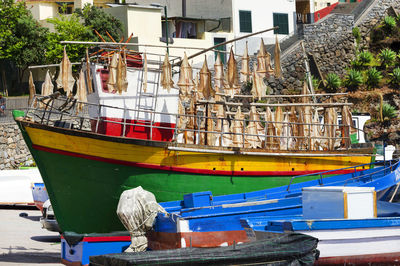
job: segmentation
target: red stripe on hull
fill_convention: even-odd
[[[120,160],[112,159],[89,155],[70,152],[62,150],[54,149],[34,144],[31,146],[35,149],[52,153],[81,158],[115,164],[151,169],[160,170],[189,173],[196,174],[219,175],[234,176],[290,176],[310,174],[321,172],[321,170],[295,171],[230,171],[214,170],[200,169],[188,168],[169,166],[155,165],[143,163],[132,162]],[[354,169],[349,169],[347,170],[333,171],[328,174],[343,174],[350,173],[354,172]]]
[[[400,251],[395,253],[373,254],[363,255],[349,256],[327,257],[320,258],[316,261],[314,265],[372,265],[400,265]]]
[[[153,250],[172,249],[190,247],[218,247],[222,245],[233,245],[235,241],[235,243],[243,243],[249,241],[246,234],[244,230],[238,231],[227,231],[205,232],[196,232],[174,233],[156,232],[152,231],[147,234],[148,242],[148,247]]]
[[[130,138],[150,140],[163,141],[171,141],[173,137],[174,132],[175,124],[158,122],[153,123],[153,128],[150,128],[150,121],[142,121],[127,119],[125,121],[127,124],[124,132],[123,119],[117,118],[102,117],[99,123],[96,127],[97,120],[91,120],[91,128],[93,132],[110,136],[122,136]],[[156,128],[158,127],[167,127],[165,128]],[[152,131],[152,134],[149,133]]]

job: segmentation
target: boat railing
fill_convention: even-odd
[[[373,175],[380,173],[384,175],[393,172],[397,168],[400,161],[395,161],[394,164],[392,160],[383,162],[384,166],[383,168],[377,168],[377,170],[366,173],[367,174],[357,175],[357,171],[369,169],[365,167],[371,168],[373,166],[382,164],[382,162],[374,162],[353,166],[337,169],[324,171],[322,172],[308,174],[295,176],[292,177],[287,187],[287,191],[290,191],[290,187],[292,184],[294,179],[298,178],[302,178],[314,176],[319,176],[319,182],[322,187],[324,184],[323,180],[324,176],[326,176],[330,174],[334,174],[340,172],[346,172],[349,174],[353,174],[351,178],[347,179],[344,185],[346,186],[348,182],[357,179],[357,180],[369,178],[369,180],[373,180]],[[352,170],[353,171],[347,171]]]
[[[126,108],[82,102],[72,98],[65,98],[59,92],[49,96],[36,95],[27,116],[43,124],[59,127],[72,127],[76,129],[90,131],[103,135],[101,128],[104,122],[122,126],[119,137],[128,137],[128,128],[146,128],[150,130],[165,130],[170,132],[172,136],[169,142],[179,144],[196,144],[209,146],[253,148],[248,144],[252,141],[258,141],[259,148],[278,150],[323,150],[314,144],[318,141],[320,146],[322,142],[328,143],[324,150],[347,150],[351,147],[350,132],[358,129],[351,126],[338,124],[304,123],[286,121],[282,122],[244,119],[237,119],[229,117],[205,116],[203,111],[196,114],[178,114],[149,110]],[[129,115],[133,113],[142,113],[152,115],[168,116],[176,124],[166,125],[162,123],[158,125],[149,120],[133,120],[126,117],[137,117]],[[237,123],[242,128],[237,132],[224,132],[223,127],[224,123],[232,124]],[[123,114],[120,121],[107,119],[104,113],[118,111]],[[255,133],[246,132],[246,128],[251,122],[262,126],[263,132],[259,131]],[[334,136],[314,135],[315,131],[320,131],[329,127],[334,129]],[[283,130],[280,135],[268,132],[269,126],[279,127]],[[303,128],[303,134],[292,135],[295,127]],[[220,129],[208,127],[209,123],[220,125]],[[182,128],[181,119],[186,120],[186,126]],[[231,144],[224,143],[225,138],[230,139]],[[193,139],[188,140],[187,136],[191,134]],[[152,139],[153,134],[149,134],[148,139]],[[214,143],[210,143],[209,139],[213,139]],[[234,140],[235,135],[239,138]]]

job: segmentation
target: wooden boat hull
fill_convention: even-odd
[[[316,152],[314,156],[301,156],[301,154],[273,155],[268,156],[246,155],[227,149],[217,149],[212,152],[198,152],[169,150],[170,142],[164,142],[106,136],[90,132],[48,126],[17,118],[16,119],[26,142],[39,168],[54,208],[55,214],[62,231],[73,231],[79,233],[103,233],[124,230],[116,214],[116,208],[122,191],[139,186],[155,194],[157,201],[168,201],[180,199],[186,194],[198,191],[212,191],[214,195],[237,193],[287,185],[293,175],[312,173],[371,162],[371,149],[360,150],[352,156],[339,156],[337,151],[331,156],[323,156]],[[312,176],[296,179],[295,182],[302,182],[317,178]]]

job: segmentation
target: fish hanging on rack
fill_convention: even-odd
[[[298,115],[297,128],[298,137],[295,145],[295,149],[297,150],[301,150],[305,149],[306,144],[305,146],[304,132],[305,128],[304,123],[305,123],[304,112],[303,108],[300,106],[299,106],[296,111]]]
[[[87,90],[85,80],[85,76],[82,68],[79,75],[79,78],[77,84],[77,91],[75,97],[78,101],[76,111],[77,113],[82,111],[85,104],[83,103],[87,102]]]
[[[143,72],[142,89],[145,94],[147,90],[147,88],[148,82],[147,84],[148,78],[148,71],[147,56],[145,52],[143,55]]]
[[[88,52],[88,48],[86,48],[86,78],[88,94],[94,93],[93,92],[92,80],[90,64],[90,60]]]
[[[351,143],[350,137],[351,133],[352,125],[353,127],[352,120],[352,115],[350,110],[348,106],[344,106],[343,105],[341,114],[342,118],[342,124],[341,128],[342,136],[341,146],[345,148],[349,148]]]
[[[239,105],[238,107],[231,126],[231,131],[233,134],[233,138],[232,136],[233,142],[233,146],[236,147],[243,147],[243,132],[244,128],[243,127],[244,123],[243,118],[244,120],[244,116],[241,111],[241,107]]]
[[[304,106],[301,108],[303,112],[304,126],[303,125],[304,132],[304,136],[306,137],[305,141],[305,145],[308,149],[309,150],[311,149],[312,139],[312,129],[313,115],[312,108],[309,106]]]
[[[253,72],[253,82],[251,92],[253,96],[253,100],[254,98],[258,98],[259,101],[260,99],[261,101],[262,97],[266,96],[268,88],[266,84],[264,82],[264,77],[258,73],[257,72]]]
[[[243,56],[242,56],[240,76],[240,81],[245,83],[250,82],[250,78],[251,72],[250,74],[249,60],[248,49],[248,45],[246,41],[246,44]]]
[[[119,54],[115,52],[112,57],[111,62],[110,62],[108,67],[109,69],[109,76],[107,82],[107,88],[110,93],[117,91],[117,74],[118,58]]]
[[[177,123],[177,128],[179,133],[183,131],[186,127],[187,121],[188,123],[187,118],[185,113],[185,109],[181,102],[182,101],[178,101],[178,114],[180,115],[178,120]]]
[[[195,137],[194,139],[195,134],[194,129],[195,131],[195,117],[194,119],[195,111],[195,106],[194,104],[195,100],[191,100],[193,101],[190,101],[190,105],[187,112],[187,120],[186,129],[188,129],[184,131],[184,143],[187,144],[195,144]]]
[[[312,129],[311,150],[319,150],[321,143],[321,134],[322,136],[321,130],[321,126],[319,120],[319,115],[317,109],[315,109],[312,121],[313,122]]]
[[[192,69],[189,63],[187,58],[186,53],[184,53],[184,57],[181,64],[180,69],[179,80],[177,84],[180,90],[179,91],[179,96],[180,100],[185,102],[189,102],[191,99],[192,90],[194,86]]]
[[[282,127],[282,131],[280,136],[283,138],[280,138],[280,150],[289,150],[289,146],[290,148],[292,145],[292,135],[291,128],[289,125],[289,115],[286,113],[285,112]]]
[[[274,121],[273,114],[270,108],[268,107],[266,107],[264,122],[265,120],[265,127],[267,127],[266,134],[267,135],[265,139],[265,147],[268,149],[273,149],[277,147],[274,145],[275,139],[273,136],[276,136],[276,130],[273,121]]]
[[[207,61],[206,56],[203,65],[203,66],[200,71],[200,78],[198,90],[202,92],[203,96],[206,100],[209,100],[210,98],[215,96],[215,92],[211,85],[211,73],[208,68],[207,63]]]
[[[289,150],[293,150],[295,149],[298,135],[298,127],[296,123],[298,122],[297,119],[297,115],[296,108],[293,106],[292,106],[289,113],[288,119],[290,128],[291,136],[292,136],[291,140],[289,144]]]
[[[47,70],[47,71],[44,82],[43,82],[41,90],[41,95],[43,96],[47,96],[52,94],[54,90],[54,86],[52,82],[49,70]],[[51,100],[50,99],[46,99],[45,101],[44,99],[40,105],[41,108],[45,108],[47,103]]]
[[[278,37],[276,34],[276,41],[274,53],[274,73],[276,78],[280,78],[282,74],[281,67],[281,61],[280,57],[281,51],[278,39]]]
[[[256,71],[261,77],[265,77],[268,78],[273,72],[270,61],[270,55],[267,51],[266,53],[265,46],[262,38],[261,40],[260,49],[257,55],[257,67]]]
[[[222,132],[224,132],[224,125],[228,122],[226,118],[224,107],[224,105],[220,104],[214,104],[213,109],[213,110],[216,114],[216,122],[215,131]],[[220,135],[219,137],[219,141],[218,145],[221,146],[223,146],[223,142],[224,138],[223,135]],[[222,96],[218,95],[215,95],[215,102],[222,101]],[[229,131],[229,125],[228,127],[228,133]],[[229,143],[231,143],[231,138],[230,141]],[[231,137],[230,134],[229,137]]]
[[[211,146],[215,146],[216,141],[216,137],[217,137],[215,133],[209,133],[215,131],[215,128],[214,119],[212,119],[212,117],[211,108],[207,108],[207,145]]]
[[[122,57],[122,53],[120,53],[118,57],[117,72],[117,77],[116,81],[117,85],[117,90],[119,94],[120,94],[127,91],[128,84],[127,77],[127,69],[126,62]]]
[[[304,95],[309,95],[310,93],[309,86],[308,88],[307,82],[303,82],[303,85],[301,94]],[[305,97],[301,97],[301,102],[304,103],[310,103],[311,101],[310,97],[312,96],[303,96]]]
[[[63,58],[62,59],[60,65],[59,73],[58,77],[56,81],[58,89],[59,88],[63,88],[64,91],[68,97],[72,97],[72,92],[75,81],[72,74],[72,65],[67,55],[66,51],[66,47],[64,46]]]
[[[215,75],[214,80],[214,84],[215,90],[219,93],[225,93],[223,89],[227,86],[226,85],[224,74],[224,67],[222,61],[220,57],[220,53],[218,51],[217,56],[214,66]]]
[[[322,144],[322,147],[326,150],[333,150],[335,145],[336,130],[336,126],[337,116],[335,109],[335,108],[330,107],[332,108],[325,108],[324,111],[324,133],[323,135],[325,138]]]
[[[170,89],[174,87],[174,83],[172,77],[172,67],[169,61],[168,53],[166,52],[164,59],[163,66],[162,64],[161,80],[161,84],[163,88],[170,92]]]
[[[250,120],[245,130],[246,135],[245,136],[245,147],[248,148],[261,148],[262,146],[260,135],[263,136],[264,134],[264,129],[260,123],[260,117],[255,106],[251,106],[250,110],[249,119]]]
[[[227,72],[227,81],[230,92],[231,97],[233,97],[235,94],[239,94],[240,91],[240,87],[238,83],[237,67],[237,63],[235,59],[232,47],[231,48],[230,53],[228,61]]]
[[[36,89],[34,84],[32,72],[30,70],[29,79],[29,93],[28,106],[31,106],[32,102],[33,99],[36,93]],[[36,101],[34,105],[33,107],[36,107]]]

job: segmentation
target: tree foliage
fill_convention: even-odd
[[[75,13],[84,20],[84,25],[91,28],[93,37],[98,41],[103,41],[94,33],[95,29],[106,41],[112,41],[107,35],[106,31],[112,36],[115,41],[119,42],[123,34],[123,30],[121,21],[109,14],[105,12],[101,9],[92,5],[86,4],[83,9],[76,9]]]
[[[62,60],[64,44],[59,43],[62,41],[93,41],[93,36],[90,27],[82,25],[79,20],[79,18],[76,14],[68,15],[68,16],[60,14],[60,16],[58,17],[47,19],[48,22],[54,25],[55,30],[56,31],[48,34],[48,51],[46,55],[49,62],[54,63],[58,63]],[[67,43],[66,48],[69,58],[71,62],[78,62],[84,57],[85,53],[86,45],[68,44]]]
[[[31,12],[27,10],[23,2],[19,2],[15,3],[14,0],[4,0],[0,2],[0,59],[7,59],[15,63],[15,65],[23,70],[26,69],[29,65],[42,64],[45,62],[45,54],[47,43],[47,39],[48,29],[41,26],[39,24],[32,16]]]

